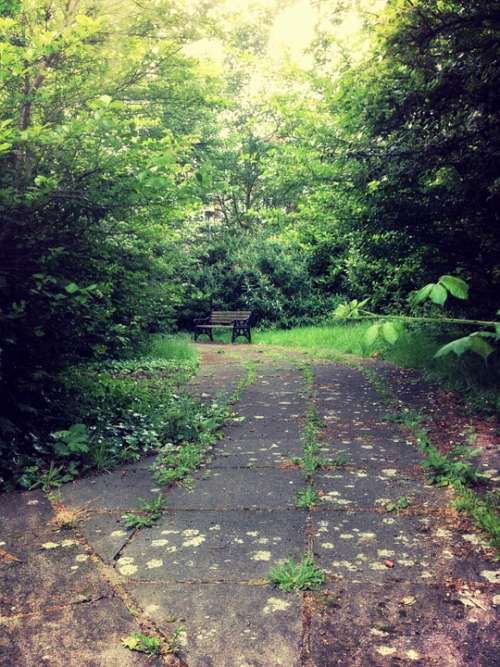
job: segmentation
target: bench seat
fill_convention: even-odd
[[[213,329],[222,328],[232,329],[232,343],[234,343],[237,337],[244,336],[251,344],[251,323],[252,311],[212,311],[208,318],[195,319],[193,331],[194,340],[196,341],[199,335],[207,334],[213,343]]]

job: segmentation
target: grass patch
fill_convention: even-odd
[[[499,492],[492,491],[481,497],[473,491],[461,485],[455,485],[458,497],[453,504],[456,510],[467,513],[478,527],[490,536],[491,544],[500,552],[500,515],[498,511],[500,504]]]
[[[370,325],[365,322],[342,325],[308,326],[286,330],[277,330],[259,331],[255,333],[254,339],[257,344],[296,348],[309,352],[312,356],[326,358],[334,358],[339,354],[352,354],[362,356],[367,352],[363,343],[364,336]]]
[[[153,334],[144,349],[143,356],[147,358],[181,361],[197,362],[197,354],[196,349],[191,343],[190,339],[187,334],[170,335],[162,334]]]
[[[285,592],[308,590],[316,590],[325,582],[326,576],[324,572],[316,566],[313,559],[310,555],[304,554],[297,564],[291,557],[283,564],[275,567],[270,570],[267,577],[269,582]]]
[[[134,632],[121,640],[124,647],[132,651],[140,652],[152,657],[161,654],[162,642],[159,638],[138,632]]]

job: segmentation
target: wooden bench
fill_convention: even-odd
[[[224,328],[228,328],[232,329],[232,343],[234,343],[237,337],[242,336],[246,337],[249,343],[251,343],[251,326],[250,324],[252,313],[251,311],[212,311],[209,317],[194,320],[194,328],[193,332],[195,342],[199,336],[203,334],[208,335],[213,343],[213,329]]]

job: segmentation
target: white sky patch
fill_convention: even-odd
[[[270,33],[268,48],[269,55],[275,62],[282,62],[285,55],[293,63],[305,65],[313,64],[311,58],[305,52],[310,45],[314,37],[317,15],[309,0],[300,0],[278,14]]]

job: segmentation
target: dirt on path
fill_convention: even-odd
[[[161,490],[152,482],[148,460],[102,475],[84,478],[62,488],[60,503],[52,504],[39,492],[0,496],[0,667],[182,665],[193,667],[388,667],[416,665],[497,667],[500,663],[497,637],[500,571],[483,539],[449,509],[449,491],[428,486],[419,465],[421,457],[407,433],[385,419],[388,405],[359,370],[333,363],[315,364],[311,380],[300,357],[263,354],[253,346],[198,345],[203,354],[200,371],[189,388],[201,401],[234,394],[251,365],[254,381],[244,389],[212,457],[194,476],[193,485]],[[321,501],[312,511],[296,508],[296,493],[307,485],[301,470],[291,462],[303,456],[303,427],[314,405],[320,424],[321,457],[339,463],[317,470],[312,481]],[[269,569],[291,557],[297,560],[305,553],[312,554],[317,565],[328,573],[325,585],[317,592],[283,593],[266,583]],[[179,625],[185,628],[179,657],[148,658],[122,648],[120,638],[132,631],[152,632],[169,638]],[[123,527],[122,513],[138,508],[138,499],[153,499],[161,492],[166,495],[166,508],[156,525],[132,533]],[[403,497],[408,501],[405,510],[387,511]]]

